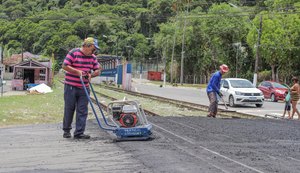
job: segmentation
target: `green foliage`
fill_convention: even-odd
[[[299,56],[295,53],[299,51],[299,42],[296,40],[299,40],[300,24],[299,14],[285,14],[281,12],[285,12],[292,11],[296,8],[292,4],[297,1],[291,0],[286,1],[280,0],[276,0],[274,1],[266,1],[265,3],[271,10],[262,12],[254,18],[253,22],[256,27],[250,30],[247,37],[247,41],[249,45],[257,46],[257,28],[259,28],[260,18],[259,20],[261,14],[263,19],[262,22],[262,31],[261,42],[259,51],[261,52],[262,58],[272,69],[272,80],[279,81],[280,79],[276,78],[276,74],[281,74],[285,76],[289,74],[288,69],[291,68],[289,63],[286,63],[287,61],[296,64],[298,63]],[[292,55],[296,55],[296,57],[292,57]],[[256,49],[253,49],[255,54]]]
[[[229,0],[223,1],[217,0],[189,1],[175,0],[61,0],[6,0],[0,2],[0,42],[5,48],[5,56],[22,52],[22,47],[26,51],[47,56],[54,55],[59,65],[70,49],[80,46],[83,39],[89,36],[97,37],[100,41],[101,53],[124,55],[138,62],[156,58],[162,59],[164,54],[166,58],[166,64],[170,67],[172,54],[176,63],[173,70],[178,76],[182,57],[184,57],[184,75],[196,75],[207,76],[218,68],[220,64],[224,63],[228,64],[231,70],[228,76],[233,77],[242,77],[250,79],[253,74],[260,19],[262,15],[262,33],[259,47],[260,63],[260,69],[271,69],[273,80],[276,75],[280,78],[287,78],[293,75],[300,75],[300,48],[300,20],[299,16],[300,2],[296,0],[266,0],[256,1],[256,5],[246,6],[241,0]]]
[[[258,81],[272,80],[272,76],[271,78],[272,74],[272,71],[270,70],[266,70],[259,72],[258,77]]]
[[[92,30],[90,26],[89,27],[90,20],[88,19],[83,18],[78,20],[73,24],[74,31],[75,29],[76,35],[77,35],[81,38],[86,38],[89,33],[91,33]]]

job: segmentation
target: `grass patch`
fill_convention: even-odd
[[[64,104],[63,95],[63,85],[56,80],[55,80],[52,88],[53,92],[45,94],[31,95],[32,94],[17,96],[9,96],[0,98],[0,103],[1,107],[0,112],[0,127],[10,126],[14,125],[33,124],[61,122],[63,117]]]

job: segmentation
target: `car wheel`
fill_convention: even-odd
[[[229,98],[229,106],[234,107],[235,105],[234,101],[234,97],[231,95]]]
[[[256,104],[256,107],[262,107],[264,105],[262,104]]]
[[[271,101],[273,102],[277,102],[276,97],[275,99],[275,94],[271,94]]]

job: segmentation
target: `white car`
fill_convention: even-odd
[[[223,100],[224,98],[225,103],[229,103],[230,106],[233,107],[236,105],[254,104],[258,107],[262,107],[262,106],[264,102],[264,96],[262,92],[258,89],[254,87],[252,83],[248,80],[240,78],[225,78],[221,80],[221,86],[220,91],[223,95]]]

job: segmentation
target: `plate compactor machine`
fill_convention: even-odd
[[[93,88],[92,84],[89,83],[91,91],[95,99],[97,105],[100,111],[104,123],[100,121],[86,87],[84,84],[82,76],[81,75],[80,79],[93,112],[100,128],[104,130],[113,132],[117,136],[116,141],[137,140],[147,140],[151,138],[151,133],[152,125],[148,121],[140,103],[137,101],[130,101],[126,100],[118,101],[113,101],[108,104],[107,109],[108,117],[113,124],[108,123],[108,121],[103,112]]]

